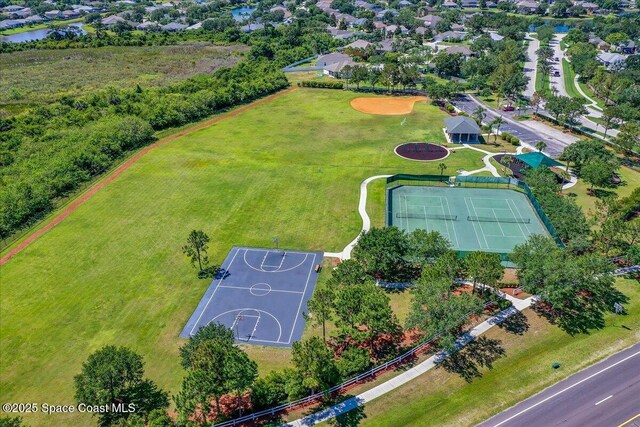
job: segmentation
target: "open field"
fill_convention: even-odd
[[[190,229],[202,229],[211,236],[210,259],[219,263],[232,245],[269,246],[274,235],[278,236],[283,247],[310,250],[340,251],[357,233],[362,223],[356,211],[359,183],[369,175],[389,173],[438,173],[437,162],[425,163],[402,160],[392,152],[397,144],[409,141],[443,142],[442,123],[445,113],[425,103],[417,104],[403,127],[400,118],[374,116],[354,111],[348,103],[360,94],[339,91],[302,89],[154,149],[66,218],[2,267],[0,339],[4,345],[0,362],[0,383],[5,401],[45,401],[53,403],[72,403],[73,395],[72,379],[89,353],[106,344],[126,345],[144,356],[149,377],[174,394],[178,389],[182,375],[178,361],[179,333],[208,285],[207,281],[197,280],[180,249]],[[259,362],[261,372],[287,364],[287,350],[249,347],[249,355]],[[460,150],[444,160],[450,171],[481,168],[481,152]],[[24,418],[31,425],[64,425],[89,423],[88,417],[62,416],[51,419],[37,415]],[[383,195],[370,198],[371,212],[383,212]],[[405,306],[400,297],[395,304],[401,313]]]
[[[51,50],[37,50],[0,54],[0,61],[3,65],[3,71],[0,75],[0,108],[49,102],[62,96],[81,95],[107,86],[122,87],[130,87],[140,84],[147,87],[165,85],[200,74],[209,73],[218,68],[233,65],[241,60],[241,54],[246,50],[244,46],[216,46],[203,42],[167,46],[139,47],[110,47],[79,49]]]
[[[594,208],[598,197],[604,197],[613,193],[617,194],[619,198],[628,197],[634,189],[640,187],[640,173],[627,167],[620,167],[618,174],[622,180],[622,183],[612,188],[602,189],[596,189],[597,196],[588,196],[587,191],[591,186],[582,180],[578,180],[578,183],[573,187],[567,190],[566,193],[574,193],[576,202],[584,211],[589,217]]]
[[[637,282],[621,278],[618,282],[618,288],[630,298],[627,316],[609,315],[604,329],[589,334],[572,337],[538,316],[531,310],[525,310],[530,329],[522,335],[507,333],[504,329],[494,328],[487,333],[485,337],[499,340],[507,355],[495,362],[492,370],[479,368],[483,376],[468,384],[459,375],[437,368],[365,406],[364,411],[367,417],[361,422],[360,426],[435,426],[448,425],[462,426],[473,425],[507,408],[534,393],[585,367],[638,341],[640,334],[640,292]],[[549,366],[556,361],[561,363],[561,369],[555,370]]]

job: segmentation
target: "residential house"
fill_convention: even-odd
[[[65,19],[71,19],[79,17],[81,15],[80,11],[74,10],[65,10],[63,11],[62,12],[62,18]]]
[[[46,19],[54,20],[55,19],[59,19],[62,15],[61,11],[59,10],[52,10],[44,13]]]
[[[245,33],[251,33],[251,32],[259,30],[264,29],[264,25],[260,23],[253,23],[251,24],[245,25],[240,28],[241,31]]]
[[[603,52],[597,55],[597,60],[603,65],[609,69],[618,69],[624,67],[626,60],[627,56],[617,53]]]
[[[446,0],[442,3],[442,7],[446,9],[454,9],[459,7],[459,5],[455,2],[452,0]]]
[[[457,54],[459,53],[463,55],[465,59],[469,59],[470,57],[475,56],[474,52],[470,50],[470,48],[464,45],[457,45],[453,46],[449,46],[444,49],[445,52],[449,54]]]
[[[351,57],[348,55],[343,53],[339,53],[335,52],[337,53],[332,53],[321,56],[317,58],[316,62],[316,66],[323,67],[323,68],[329,65],[343,62],[347,62],[352,61]]]
[[[430,29],[435,29],[438,22],[443,21],[443,18],[433,15],[425,15],[427,16],[415,18],[418,19],[416,20],[422,21],[422,26],[423,26]]]
[[[460,41],[462,40],[469,34],[465,32],[455,31],[447,31],[437,35],[433,38],[434,41],[443,42],[441,41],[450,42]]]
[[[351,67],[357,64],[349,58],[348,60],[334,63],[328,65],[323,68],[323,73],[331,77],[336,78],[349,78],[351,77],[350,73],[345,72],[344,68],[348,66]]]
[[[591,15],[599,13],[600,8],[597,4],[590,2],[584,2],[580,4],[584,9],[587,15]]]
[[[343,47],[343,49],[359,49],[366,50],[373,44],[365,40],[357,40]]]
[[[396,47],[393,40],[391,39],[386,39],[379,42],[376,46],[376,51],[377,53],[381,53],[394,52],[396,49]]]
[[[522,0],[516,3],[516,4],[518,12],[522,14],[533,14],[537,11],[540,6],[536,1],[530,0]]]
[[[622,43],[617,46],[616,47],[616,51],[620,52],[620,53],[628,55],[632,55],[636,53],[636,49],[637,49],[635,42],[631,40]]]

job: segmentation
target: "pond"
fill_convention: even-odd
[[[567,25],[561,24],[563,25],[554,25],[555,33],[568,33],[571,27]],[[528,32],[536,32],[537,30],[540,26],[538,26],[530,25],[528,28]],[[545,21],[545,25],[549,24],[549,22]]]
[[[243,21],[249,18],[252,13],[256,10],[255,8],[245,7],[238,7],[240,8],[235,8],[231,11],[233,18],[237,21]]]
[[[46,38],[51,30],[48,28],[41,29],[22,32],[5,36],[0,36],[0,42],[18,43],[25,42],[40,40]],[[82,30],[83,24],[78,22],[68,25],[80,28],[81,34],[87,34],[87,33],[83,28]]]

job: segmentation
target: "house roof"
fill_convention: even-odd
[[[457,133],[462,134],[480,134],[481,132],[480,128],[474,119],[464,116],[455,116],[455,117],[444,118],[447,132],[455,134]]]
[[[324,67],[324,70],[331,72],[335,72],[338,73],[342,71],[346,66],[352,66],[356,64],[353,61],[349,59],[348,61],[343,61],[335,63],[330,64]]]
[[[541,152],[528,152],[530,153],[521,154],[514,156],[519,160],[525,163],[534,169],[538,168],[541,166],[546,167],[550,167],[563,166],[563,164],[547,156]]]
[[[317,66],[325,67],[331,64],[342,62],[351,61],[351,57],[349,55],[341,53],[330,53],[332,54],[323,55],[319,57],[316,61]]]
[[[357,40],[345,46],[344,47],[344,48],[361,49],[367,49],[370,45],[371,47],[371,43],[365,40]]]
[[[465,56],[469,56],[473,55],[473,53],[468,47],[463,45],[458,45],[460,46],[450,46],[445,49],[445,51],[449,54],[453,54],[460,53],[464,55]]]

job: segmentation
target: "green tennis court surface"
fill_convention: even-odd
[[[429,231],[438,231],[450,241],[454,249],[461,251],[473,251],[482,250],[490,252],[510,253],[515,246],[524,242],[532,234],[550,235],[525,194],[513,190],[503,189],[416,186],[402,185],[388,190],[389,204],[387,223],[409,232],[418,229],[425,229]]]

